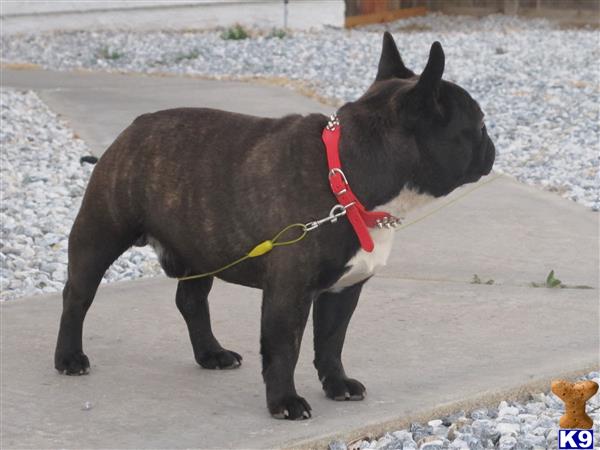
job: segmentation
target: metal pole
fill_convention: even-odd
[[[284,6],[284,29],[287,30],[288,26],[288,6],[289,0],[283,0]]]

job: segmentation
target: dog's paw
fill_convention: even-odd
[[[311,407],[305,399],[297,395],[289,395],[269,406],[269,409],[272,416],[277,419],[298,420],[303,420],[311,417]]]
[[[337,401],[351,400],[355,401],[364,399],[366,395],[366,388],[360,381],[344,377],[335,376],[331,376],[325,378],[322,382],[324,391],[325,391],[327,397]]]
[[[78,351],[68,354],[57,354],[55,357],[55,367],[61,374],[72,375],[84,375],[89,373],[90,365],[88,357],[82,351]]]
[[[198,364],[207,369],[234,369],[240,367],[242,360],[242,356],[235,352],[223,349],[216,351],[205,351],[197,360]]]

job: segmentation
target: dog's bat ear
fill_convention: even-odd
[[[429,58],[427,64],[414,88],[404,95],[401,104],[403,108],[407,108],[410,112],[406,117],[436,117],[441,118],[445,115],[443,108],[439,101],[439,91],[445,64],[445,56],[440,42],[434,42],[431,47]]]
[[[405,67],[398,50],[395,42],[391,34],[386,31],[383,37],[383,42],[382,51],[378,67],[378,70],[375,81],[379,81],[394,78],[409,78],[415,75],[412,71]]]
[[[436,97],[444,70],[445,64],[445,57],[444,52],[440,43],[436,41],[432,45],[430,50],[428,62],[420,77],[417,88],[424,92],[433,93]]]

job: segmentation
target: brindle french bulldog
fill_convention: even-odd
[[[55,356],[55,368],[69,375],[87,374],[90,364],[82,349],[82,323],[105,271],[129,246],[152,244],[168,277],[179,277],[211,271],[235,260],[258,243],[273,236],[286,225],[324,217],[336,202],[328,183],[326,154],[321,134],[329,119],[321,114],[291,115],[276,120],[202,108],[179,108],[142,115],[123,131],[100,159],[92,175],[69,239],[68,279],[63,294],[64,304]],[[463,88],[442,79],[445,57],[440,43],[432,44],[427,65],[420,77],[404,66],[392,36],[385,32],[376,80],[362,97],[339,108],[338,116],[341,124],[340,156],[351,189],[367,209],[406,210],[418,199],[439,197],[490,172],[495,156],[495,148],[486,131],[480,107]],[[278,248],[262,257],[248,260],[217,275],[222,280],[263,290],[260,344],[268,409],[275,418],[301,419],[310,417],[310,405],[295,391],[294,371],[308,314],[313,305],[315,365],[326,396],[335,400],[362,400],[366,394],[364,384],[347,376],[341,361],[345,333],[363,285],[389,254],[393,230],[370,229],[376,248],[370,253],[361,250],[356,235],[346,217],[317,229],[298,244]],[[212,333],[207,298],[213,282],[213,277],[178,282],[175,302],[187,324],[196,362],[206,369],[238,368],[243,357],[222,347]]]

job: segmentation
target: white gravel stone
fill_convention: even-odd
[[[425,442],[423,442],[419,447],[419,449],[424,450],[442,450],[442,449],[444,445],[444,441],[439,439],[436,439]]]
[[[496,430],[502,435],[517,435],[520,429],[520,428],[519,424],[501,422],[496,425]]]
[[[469,448],[467,442],[457,438],[449,444],[449,449],[453,449],[468,450]]]
[[[538,414],[544,410],[546,409],[546,407],[545,403],[541,402],[532,402],[526,405],[526,411],[532,414]]]
[[[509,406],[503,400],[500,405],[498,409],[498,417],[508,416],[506,415],[514,416],[518,414],[519,413],[519,409],[518,408]]]
[[[509,16],[495,15],[479,18],[431,14],[386,25],[394,34],[406,64],[419,72],[425,64],[429,47],[434,40],[441,40],[446,52],[446,78],[462,85],[479,101],[487,115],[486,124],[499,152],[494,169],[528,183],[550,190],[596,210],[600,209],[599,176],[600,123],[599,118],[600,90],[600,47],[591,43],[599,41],[598,29],[562,29],[545,20],[526,20]],[[358,30],[329,29],[309,32],[292,32],[282,39],[269,37],[267,32],[252,29],[252,38],[238,41],[223,40],[216,31],[154,32],[83,31],[43,34],[11,35],[2,37],[3,59],[8,62],[30,62],[61,70],[84,68],[98,70],[197,75],[218,78],[239,78],[258,77],[283,80],[295,85],[300,83],[337,103],[352,100],[363,93],[374,77],[384,26],[378,25]]]
[[[515,437],[511,436],[504,435],[500,437],[498,448],[500,450],[511,450],[515,449],[517,445],[517,441]]]

